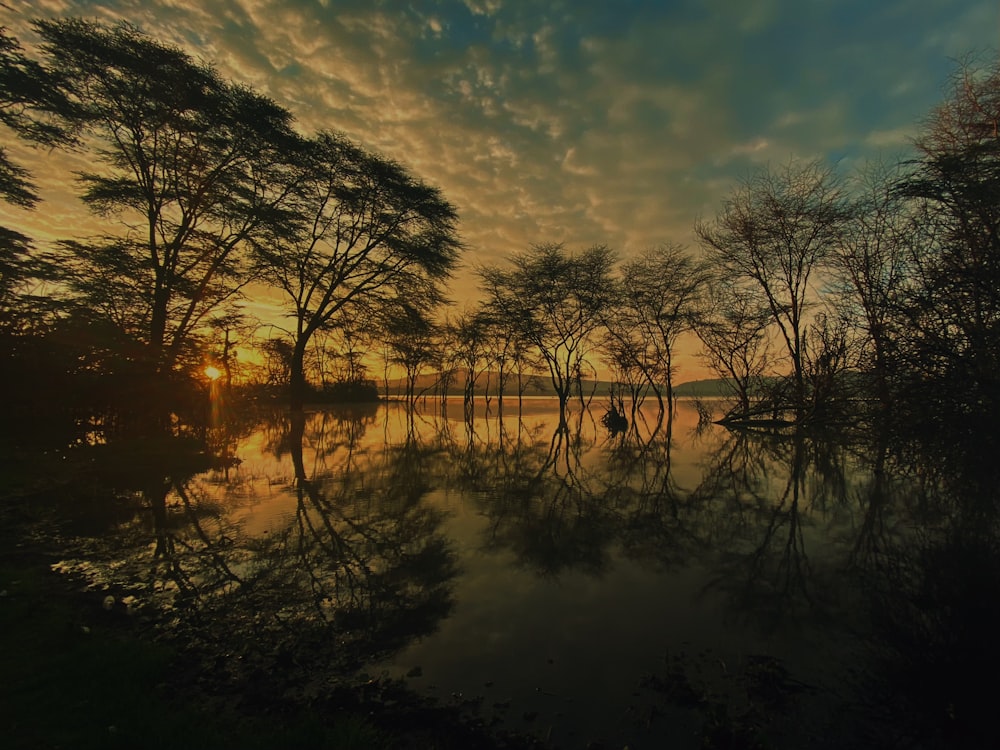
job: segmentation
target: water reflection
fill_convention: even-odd
[[[964,441],[936,447],[940,462],[921,465],[914,486],[901,493],[887,455],[885,465],[877,461],[865,499],[870,512],[854,556],[860,572],[859,583],[865,595],[870,626],[865,668],[859,671],[855,686],[862,712],[851,722],[852,739],[888,747],[990,747],[996,744],[995,691],[983,685],[992,684],[1000,667],[1000,524],[997,513],[1000,473],[994,445],[982,434],[971,444]],[[906,534],[886,534],[885,529],[906,523]]]
[[[158,620],[165,634],[197,646],[215,670],[243,680],[255,673],[280,675],[284,681],[309,691],[398,650],[412,638],[428,634],[451,609],[450,582],[456,573],[455,555],[440,529],[443,513],[422,502],[427,486],[419,482],[422,455],[408,450],[363,453],[359,446],[373,416],[332,419],[327,413],[304,419],[281,417],[266,421],[252,435],[260,450],[247,467],[231,463],[197,475],[154,464],[135,483],[148,510],[117,529],[114,540],[91,540],[80,557],[64,562],[63,568],[85,571],[96,585],[107,587],[133,607]],[[263,525],[252,513],[271,506]],[[289,475],[283,461],[291,459],[292,471]]]
[[[994,496],[990,479],[963,484],[907,454],[887,432],[837,440],[801,431],[733,432],[703,423],[693,405],[682,403],[671,420],[638,411],[627,430],[611,434],[584,409],[561,421],[556,403],[528,400],[520,410],[437,402],[411,411],[392,404],[360,410],[272,416],[213,436],[217,464],[163,445],[110,484],[136,511],[81,545],[64,567],[84,572],[202,654],[216,673],[244,683],[273,672],[290,695],[314,695],[361,668],[411,678],[413,688],[480,703],[495,720],[572,747],[594,739],[638,748],[670,740],[677,746],[714,746],[763,731],[792,747],[827,735],[860,744],[986,732],[986,706],[959,676],[965,668],[1000,666],[1000,653],[989,636],[999,624],[997,523],[990,504],[955,498]]]
[[[497,427],[497,440],[476,440],[467,442],[460,456],[459,487],[474,498],[475,506],[489,522],[483,532],[483,551],[490,553],[502,549],[513,551],[519,564],[540,575],[556,575],[565,569],[582,570],[597,575],[606,567],[607,548],[614,535],[612,512],[601,501],[596,486],[599,474],[581,460],[594,444],[593,435],[585,436],[580,428],[571,431],[566,424],[556,423],[554,431],[548,436],[542,424],[519,430],[512,436],[502,419]]]

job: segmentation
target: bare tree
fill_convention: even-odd
[[[541,371],[544,366],[540,355],[518,322],[521,311],[520,303],[504,289],[505,278],[503,274],[492,273],[485,276],[481,274],[481,279],[486,298],[482,303],[480,312],[487,324],[489,336],[500,363],[499,390],[501,402],[510,366],[516,378],[519,409],[523,407],[523,398],[528,387],[534,380],[535,374]]]
[[[623,265],[620,281],[618,303],[605,319],[609,339],[614,341],[619,354],[629,351],[633,366],[641,371],[657,399],[661,413],[664,409],[664,394],[668,413],[673,409],[674,352],[678,338],[693,327],[693,315],[701,293],[708,279],[707,270],[682,247],[670,244],[651,249]]]
[[[846,318],[819,312],[807,328],[803,349],[803,362],[806,380],[808,384],[809,411],[808,418],[821,421],[828,421],[834,417],[834,405],[845,403],[850,391],[845,379],[852,362],[856,361],[855,348],[850,331],[852,323]]]
[[[485,334],[484,345],[490,369],[495,368],[497,376],[497,388],[498,408],[502,411],[506,391],[513,373],[511,369],[517,367],[520,349],[523,345],[517,336],[513,327],[501,317],[495,316],[489,306],[481,306],[478,314],[481,319]]]
[[[829,257],[835,302],[840,314],[851,319],[855,329],[863,333],[857,366],[863,371],[871,373],[876,394],[883,406],[890,403],[889,377],[895,329],[898,323],[900,297],[908,282],[916,218],[898,187],[902,175],[899,166],[888,167],[880,163],[871,163],[857,174],[850,219],[844,224],[842,238]]]
[[[633,421],[651,386],[643,358],[645,353],[644,344],[635,333],[624,328],[617,328],[618,319],[607,323],[607,331],[601,344],[602,358],[611,371],[617,393],[610,393],[614,415],[624,415],[623,396],[628,395],[631,405],[630,410]]]
[[[574,385],[578,385],[593,343],[592,337],[601,324],[602,315],[613,302],[611,273],[615,260],[613,252],[605,246],[594,246],[576,255],[568,253],[561,244],[534,245],[526,252],[514,255],[511,259],[512,268],[483,267],[478,271],[490,304],[504,311],[521,336],[535,348],[547,366],[553,387],[559,400],[561,417],[564,421],[566,406]]]
[[[744,419],[752,414],[752,402],[761,391],[763,377],[771,365],[770,348],[767,330],[772,321],[769,307],[759,296],[749,289],[733,284],[731,280],[722,278],[708,284],[695,331],[703,346],[703,355],[710,368],[730,386],[737,401],[736,407],[729,416]]]
[[[803,351],[807,307],[813,301],[812,276],[839,243],[847,213],[840,181],[833,170],[816,162],[802,164],[793,162],[778,170],[762,169],[742,181],[714,220],[697,222],[696,232],[711,261],[737,278],[751,281],[763,295],[791,363],[795,408],[800,411],[805,405],[806,391]]]
[[[489,362],[486,350],[486,334],[485,319],[477,311],[465,311],[446,326],[450,358],[464,375],[463,402],[467,414],[471,413],[475,392],[479,379]]]
[[[442,357],[435,344],[439,340],[437,327],[428,315],[428,311],[412,304],[406,298],[400,298],[383,308],[383,322],[381,328],[387,348],[388,363],[402,368],[404,372],[405,391],[404,395],[407,405],[412,408],[419,394],[416,389],[418,378],[426,368],[439,362]]]

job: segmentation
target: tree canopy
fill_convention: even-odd
[[[511,268],[481,267],[479,271],[488,304],[515,325],[515,335],[533,344],[546,364],[553,387],[564,410],[574,384],[579,384],[584,374],[590,375],[588,357],[594,343],[593,334],[601,324],[602,316],[614,302],[611,277],[616,255],[606,246],[595,246],[573,255],[560,244],[533,245],[528,251],[511,256]]]
[[[436,188],[425,184],[395,162],[366,151],[339,134],[321,133],[309,143],[297,168],[295,193],[290,205],[302,223],[295,231],[256,245],[256,258],[262,276],[284,292],[294,323],[295,350],[292,365],[293,402],[300,408],[305,389],[304,356],[312,336],[345,312],[384,307],[404,290],[414,290],[424,300],[414,299],[413,309],[431,308],[441,299],[437,284],[447,279],[461,248],[456,229],[457,213]]]
[[[711,261],[734,277],[749,280],[763,296],[782,340],[791,365],[797,404],[801,407],[805,401],[804,341],[807,307],[816,301],[810,281],[840,241],[842,228],[848,216],[839,179],[832,169],[818,162],[793,163],[779,169],[763,168],[746,178],[726,201],[716,219],[697,222],[696,232]]]
[[[112,271],[140,294],[128,320],[142,324],[127,332],[145,346],[147,363],[153,371],[170,371],[208,312],[237,293],[248,277],[239,250],[263,235],[264,227],[271,236],[288,230],[297,219],[284,207],[294,185],[288,161],[301,147],[289,112],[247,87],[226,82],[213,69],[176,48],[155,41],[126,23],[109,26],[77,19],[36,21],[48,67],[58,73],[61,88],[72,106],[63,113],[64,120],[81,134],[104,169],[78,175],[82,199],[98,214],[119,222],[119,232],[65,247],[75,260],[68,282],[88,306],[99,305],[106,288],[89,282]]]

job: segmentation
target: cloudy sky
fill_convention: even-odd
[[[691,244],[694,220],[713,215],[738,178],[759,165],[820,157],[849,166],[872,156],[897,158],[936,101],[955,60],[973,52],[994,54],[1000,45],[1000,0],[125,0],[3,0],[0,21],[28,43],[25,22],[32,17],[70,16],[131,21],[156,38],[179,45],[214,64],[227,78],[251,84],[294,112],[301,130],[335,129],[408,165],[418,175],[441,188],[459,210],[467,264],[490,262],[535,242],[564,241],[571,248],[606,243],[624,255],[667,240]],[[58,177],[42,179],[50,205],[43,227],[74,226],[75,207],[59,197]],[[462,301],[474,292],[473,274],[467,269],[457,277],[453,296]]]

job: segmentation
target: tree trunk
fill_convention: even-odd
[[[305,425],[305,417],[301,410],[292,412],[290,419],[290,432],[289,443],[295,478],[297,487],[301,488],[303,484],[308,479],[305,471],[303,453],[303,440]]]
[[[290,365],[290,378],[289,389],[290,407],[293,412],[299,412],[303,410],[307,389],[307,384],[304,371],[304,358],[306,339],[300,338],[295,344]]]
[[[164,372],[170,370],[170,363],[163,362],[165,347],[166,329],[167,319],[168,293],[158,281],[153,294],[148,346],[150,365],[155,372]]]

